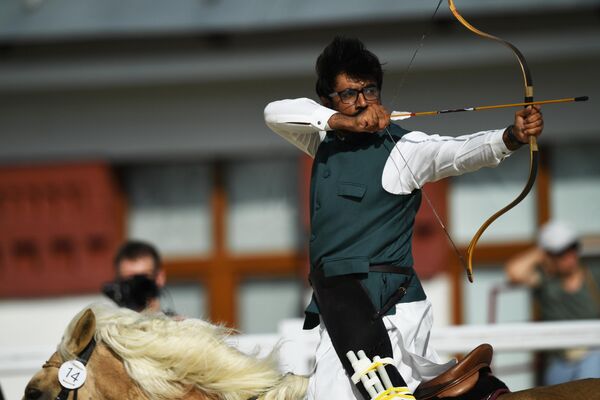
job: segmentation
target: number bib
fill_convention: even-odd
[[[60,383],[64,388],[71,389],[77,389],[81,387],[85,382],[87,375],[86,367],[78,360],[70,360],[63,363],[60,368],[58,372],[58,378]]]

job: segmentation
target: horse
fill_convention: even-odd
[[[94,304],[77,314],[69,324],[56,351],[27,384],[23,400],[50,400],[70,398],[80,400],[297,400],[305,398],[309,377],[281,373],[278,369],[276,351],[263,358],[243,353],[228,344],[232,330],[197,319],[176,320],[166,316],[141,314],[127,309]],[[531,400],[594,399],[600,394],[600,379],[587,379],[553,386],[529,389],[500,395],[496,400]],[[68,360],[79,359],[85,366],[73,366]],[[80,380],[71,388],[67,387],[76,380]],[[73,367],[78,373],[72,374]]]
[[[283,376],[278,370],[275,351],[263,358],[245,354],[226,343],[233,330],[197,319],[184,319],[178,320],[162,315],[149,315],[126,309],[97,304],[85,309],[76,315],[67,327],[57,350],[27,384],[23,400],[55,400],[63,392],[63,399],[98,400],[298,400],[303,398],[307,388],[307,377],[288,374]],[[72,390],[65,390],[59,378],[60,367],[65,361],[86,358],[83,374],[71,375],[72,380],[85,379],[83,385]],[[69,391],[75,392],[71,397]]]

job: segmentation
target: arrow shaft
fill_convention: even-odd
[[[515,107],[520,107],[532,105],[537,105],[561,103],[574,102],[586,101],[590,98],[586,96],[577,97],[556,99],[527,102],[513,103],[494,105],[472,107],[453,109],[432,111],[414,112],[395,112],[390,115],[390,118],[412,117],[417,116],[437,115],[440,114],[461,112],[474,111],[479,111]]]

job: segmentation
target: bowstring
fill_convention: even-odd
[[[398,143],[391,134],[387,126],[385,130],[390,139],[394,143],[394,147],[403,161],[413,180],[425,199],[428,206],[433,213],[438,223],[442,228],[447,238],[464,269],[468,271],[467,263],[458,248],[455,242],[452,238],[447,228],[433,204],[430,198],[416,177],[409,165],[408,161],[404,156],[398,146]],[[423,46],[425,40],[429,35],[436,15],[439,10],[443,0],[439,0],[435,9],[430,18],[426,29],[422,34],[420,39],[407,65],[402,74],[394,96],[391,102],[392,106],[398,98],[400,90],[406,81],[406,79],[413,65],[417,55]],[[390,158],[398,174],[398,180],[401,176],[400,168],[390,153]]]
[[[412,55],[410,60],[402,73],[401,78],[391,102],[392,105],[397,101],[400,93],[400,90],[403,86],[410,71],[418,53],[423,46],[425,40],[429,35],[431,31],[435,17],[441,5],[443,0],[439,0],[435,9],[430,18],[426,29],[422,34],[420,39]]]
[[[398,152],[417,187],[421,192],[426,201],[426,202],[433,213],[438,223],[443,230],[448,240],[456,254],[462,266],[468,271],[467,263],[450,234],[446,226],[443,222],[427,193],[417,179],[404,156],[397,145],[397,142],[391,134],[388,127],[384,129],[394,145],[394,149]],[[400,179],[401,174],[400,169],[393,157],[389,156],[398,174],[398,179]]]

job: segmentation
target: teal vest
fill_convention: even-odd
[[[326,276],[358,274],[376,309],[380,309],[406,279],[405,275],[369,271],[369,265],[387,265],[413,267],[411,243],[414,222],[421,200],[421,190],[416,190],[407,195],[392,195],[382,188],[382,175],[385,164],[395,144],[407,131],[395,125],[389,127],[394,142],[385,131],[374,134],[348,134],[338,137],[335,132],[329,132],[319,147],[312,166],[310,202],[311,219],[310,258],[311,268],[323,268]],[[413,275],[411,284],[401,302],[419,301],[426,298],[418,277]],[[309,329],[319,324],[318,309],[314,297],[306,310],[305,329]],[[393,306],[387,315],[396,312]],[[399,164],[398,169],[406,167]]]

